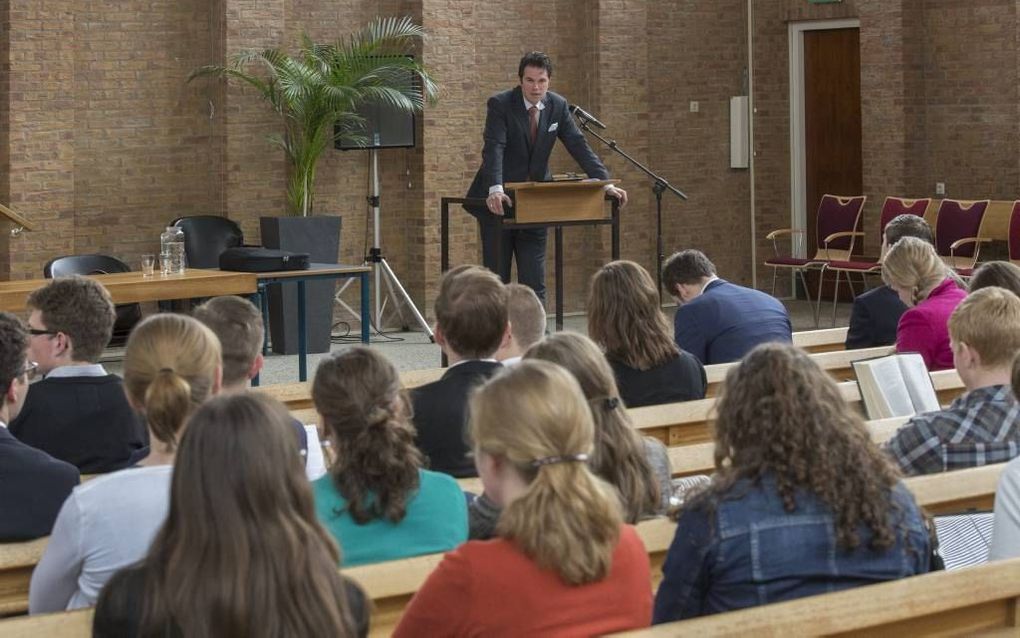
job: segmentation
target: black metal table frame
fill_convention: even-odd
[[[509,222],[503,217],[495,216],[503,229],[546,228],[552,227],[554,231],[555,313],[555,326],[557,331],[563,330],[563,228],[570,226],[592,226],[609,225],[611,229],[611,258],[616,261],[620,256],[619,203],[617,199],[607,196],[606,200],[612,203],[611,215],[608,219],[565,221],[542,223],[523,223]],[[449,222],[450,204],[485,207],[486,202],[485,198],[455,198],[443,197],[441,201],[441,272],[445,273],[449,268]],[[500,256],[497,248],[497,261]]]

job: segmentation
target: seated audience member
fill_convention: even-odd
[[[601,635],[648,625],[651,611],[650,567],[647,553],[634,528],[623,524],[616,490],[590,472],[586,461],[593,452],[594,427],[590,409],[576,380],[565,370],[549,362],[526,360],[489,381],[472,397],[470,430],[478,471],[486,492],[503,511],[497,527],[497,540],[470,541],[445,556],[408,605],[394,636],[460,636]]]
[[[428,459],[430,469],[457,477],[475,476],[475,471],[464,436],[467,421],[466,408],[470,390],[504,368],[492,356],[509,338],[507,291],[500,279],[489,270],[476,266],[460,266],[447,272],[440,280],[438,295],[434,305],[436,342],[447,356],[449,367],[440,379],[412,390],[413,420],[416,431],[416,444]]]
[[[672,494],[672,471],[667,450],[661,442],[651,437],[642,437],[634,428],[626,408],[621,402],[611,368],[597,345],[584,335],[562,331],[544,339],[526,352],[523,360],[544,360],[560,365],[569,371],[579,383],[591,410],[595,427],[595,447],[589,466],[594,473],[617,489],[626,522],[636,524],[640,519],[666,513]],[[469,534],[471,539],[486,539],[493,536],[500,511],[484,493],[472,502],[469,508]]]
[[[999,481],[995,498],[992,540],[988,560],[999,560],[1020,557],[1020,457],[1010,462],[1004,469]]]
[[[264,338],[264,326],[261,312],[248,300],[235,296],[221,296],[209,300],[194,310],[193,316],[211,329],[220,341],[223,359],[222,366],[222,393],[244,392],[249,388],[249,383],[261,370],[264,364],[262,350]],[[314,426],[306,426],[292,418],[291,424],[297,435],[302,456],[306,459],[306,472],[310,480],[315,480],[325,474],[325,467],[317,430]]]
[[[588,302],[588,334],[604,350],[615,375],[622,400],[629,407],[663,404],[704,398],[707,385],[705,369],[696,357],[678,348],[669,332],[668,322],[659,305],[659,297],[651,277],[640,265],[629,261],[614,261],[604,266],[593,275]]]
[[[664,513],[669,506],[672,489],[672,471],[667,450],[661,442],[651,437],[642,436],[636,431],[626,408],[621,402],[612,370],[598,346],[589,338],[578,333],[562,332],[545,339],[528,350],[525,359],[545,360],[560,365],[569,371],[579,383],[592,412],[595,429],[595,449],[589,464],[595,474],[615,487],[620,494],[625,520],[629,523],[635,523],[642,518]]]
[[[216,397],[199,408],[190,420],[176,459],[166,521],[157,534],[146,557],[137,565],[118,572],[101,592],[94,618],[94,636],[116,638],[131,636],[366,636],[368,612],[363,593],[336,571],[339,549],[315,518],[313,501],[285,406],[271,398],[254,392]]]
[[[27,321],[30,335],[29,357],[37,363],[44,378],[31,385],[23,409],[10,425],[10,432],[21,441],[76,466],[84,474],[111,472],[132,465],[147,454],[148,442],[144,425],[127,401],[121,378],[106,371],[98,361],[111,337],[115,318],[114,306],[105,288],[93,279],[78,276],[56,279],[28,295],[27,306],[32,311]]]
[[[494,358],[507,366],[516,364],[528,348],[542,339],[546,329],[546,315],[544,307],[533,290],[528,286],[516,283],[506,284],[508,296],[508,315],[510,327],[510,339],[496,351]]]
[[[957,371],[966,389],[965,394],[954,401],[947,409],[914,416],[887,442],[886,448],[905,475],[928,474],[1007,461],[1020,453],[1020,405],[1014,397],[1010,385],[1013,360],[1020,351],[1020,298],[1001,288],[992,287],[975,291],[959,305],[949,319],[949,329]]]
[[[836,384],[808,355],[789,345],[764,344],[751,352],[727,374],[719,402],[715,427],[716,471],[708,487],[688,498],[679,514],[677,529],[663,567],[664,578],[655,597],[655,624],[771,603],[920,574],[929,570],[930,541],[921,511],[889,461],[873,443],[860,416],[845,408]]]
[[[848,350],[896,344],[897,323],[907,308],[895,290],[884,284],[855,297],[853,304],[845,345]],[[934,245],[934,238],[930,226],[921,216],[909,214],[895,216],[886,226],[883,234],[880,255],[884,256],[888,249],[903,237],[915,237]]]
[[[422,469],[424,457],[414,445],[414,430],[409,418],[407,401],[402,393],[397,371],[381,354],[369,348],[354,347],[323,361],[318,367],[312,387],[312,398],[335,454],[330,473],[314,482],[315,504],[319,519],[337,540],[344,552],[344,564],[352,566],[450,550],[467,539],[466,500],[456,481],[447,475]]]
[[[151,452],[138,466],[95,478],[75,488],[59,512],[50,540],[31,580],[29,607],[32,614],[93,606],[100,591],[114,573],[141,560],[166,516],[176,446],[190,413],[220,388],[220,345],[211,331],[193,318],[174,314],[157,314],[140,322],[129,337],[124,358],[124,386],[130,403],[144,416],[150,430]]]
[[[0,385],[3,389],[3,396],[0,402],[0,513],[0,542],[22,541],[48,535],[61,506],[79,480],[78,470],[68,463],[54,459],[47,454],[18,441],[7,430],[7,425],[18,413],[25,399],[29,381],[35,373],[34,363],[27,359],[28,336],[19,320],[9,313],[0,313]]]
[[[740,286],[719,278],[714,265],[700,250],[687,249],[670,256],[663,267],[662,279],[665,289],[679,301],[674,320],[674,338],[679,348],[694,355],[705,365],[737,361],[757,345],[768,342],[792,342],[792,329],[788,313],[784,305],[776,298],[757,290]]]
[[[983,264],[975,270],[969,282],[969,291],[973,292],[987,287],[994,286],[1008,290],[1016,295],[1020,296],[1020,267],[1010,262],[1000,261],[993,261]]]
[[[950,344],[947,322],[950,315],[968,293],[961,288],[931,244],[913,237],[904,237],[890,248],[883,261],[882,278],[893,289],[908,308],[900,318],[897,329],[896,350],[900,352],[917,352],[921,354],[927,367],[931,371],[953,368],[953,353]]]

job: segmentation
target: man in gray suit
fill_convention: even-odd
[[[471,198],[486,198],[486,207],[465,207],[480,223],[484,265],[500,275],[504,282],[509,282],[512,256],[516,255],[519,281],[531,287],[544,302],[545,296],[545,262],[546,228],[501,230],[496,216],[502,216],[512,200],[503,192],[503,183],[550,180],[548,161],[557,137],[590,178],[607,179],[609,175],[605,167],[590,147],[569,113],[567,100],[548,90],[552,71],[551,61],[545,53],[530,52],[519,63],[519,86],[495,95],[488,100],[482,164],[467,194]],[[624,190],[609,186],[606,192],[625,205],[628,197]],[[499,264],[496,259],[497,245],[499,249]]]

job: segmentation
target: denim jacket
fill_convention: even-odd
[[[653,623],[660,623],[793,599],[928,572],[931,546],[922,515],[911,494],[900,481],[893,489],[891,517],[897,537],[895,545],[881,552],[867,548],[871,532],[862,524],[859,530],[860,544],[852,551],[838,549],[833,515],[828,506],[804,489],[795,493],[796,510],[786,513],[773,476],[767,475],[758,482],[740,481],[717,501],[714,513],[701,504],[683,512],[663,567],[664,578],[656,595]]]

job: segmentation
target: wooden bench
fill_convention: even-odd
[[[947,572],[932,573],[904,579],[710,616],[666,624],[618,635],[634,638],[663,638],[675,636],[874,636],[972,636],[977,635],[1020,636],[1020,558]]]
[[[698,400],[630,409],[630,414],[636,428],[645,435],[657,438],[670,447],[712,441],[708,423],[716,403],[715,397]],[[941,404],[947,404],[964,392],[963,383],[954,369],[930,373]],[[862,410],[860,394],[855,380],[839,383],[839,390],[847,404],[853,409]],[[306,424],[318,424],[318,415],[313,408],[291,410],[294,417]]]
[[[796,332],[792,333],[793,344],[810,353],[828,352],[845,349],[845,342],[848,331],[848,327],[822,329]]]
[[[708,442],[676,446],[667,448],[673,478],[714,473],[714,443]],[[880,444],[886,441],[907,421],[907,417],[896,417],[865,422],[873,441]],[[464,491],[480,494],[483,490],[480,480],[476,478],[458,479],[458,483]]]
[[[437,554],[345,569],[343,573],[360,583],[375,605],[372,622],[372,635],[384,635],[394,627],[407,602],[443,557]],[[963,512],[972,509],[991,510],[999,476],[1005,464],[987,466],[907,479],[906,483],[920,505],[930,512],[939,514]],[[9,552],[20,555],[23,562],[15,567],[10,560],[0,559],[0,565],[6,565],[14,569],[0,569],[0,589],[7,592],[8,612],[27,610],[29,576],[45,544],[45,539],[16,547],[12,545],[0,546],[0,557]],[[668,519],[661,518],[642,522],[636,527],[648,551],[652,567],[653,580],[656,585],[661,577],[661,566],[674,534],[674,524]],[[71,630],[87,620],[74,617],[82,611],[39,617],[40,622],[47,623],[45,629],[32,627],[32,619],[24,619],[0,621],[0,635],[52,635],[49,627],[68,628],[61,636],[88,636]],[[36,633],[7,633],[12,628],[27,627]],[[59,621],[52,616],[62,616]]]
[[[661,439],[668,447],[691,443],[706,442],[711,440],[708,424],[716,402],[714,398],[631,409],[630,414],[636,428],[646,435]],[[932,380],[940,401],[946,405],[961,394],[964,389],[962,381],[955,370],[946,370],[932,373]],[[848,405],[854,409],[862,410],[861,399],[856,381],[847,381],[839,384],[840,393]]]
[[[892,345],[873,348],[824,352],[810,355],[813,360],[824,370],[838,382],[853,380],[856,378],[852,363],[856,361],[888,355],[895,351]],[[719,387],[724,380],[727,373],[737,365],[735,363],[713,364],[705,367],[708,386],[706,396],[714,396],[718,393]]]
[[[813,331],[794,334],[794,344],[798,343],[798,335],[814,335],[814,333],[832,333],[824,336],[801,337],[800,341],[808,344],[813,350],[809,349],[822,368],[828,371],[839,381],[854,379],[851,361],[884,355],[892,351],[892,346],[847,351],[842,349],[842,339],[845,339],[846,327],[837,329]],[[256,389],[270,395],[284,403],[289,409],[294,410],[313,408],[310,392],[311,382],[294,382],[261,386]],[[401,382],[405,388],[414,388],[439,379],[445,371],[443,367],[405,371],[400,372]],[[714,395],[728,370],[734,363],[706,365],[706,374],[708,382],[708,396]],[[840,338],[838,350],[828,339]]]

